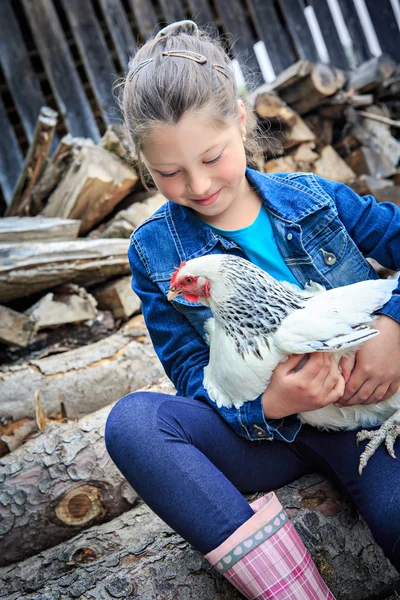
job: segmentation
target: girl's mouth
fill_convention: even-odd
[[[210,196],[209,197],[196,200],[197,199],[191,199],[192,201],[201,206],[207,206],[213,204],[218,198],[221,190],[219,190],[219,191]]]

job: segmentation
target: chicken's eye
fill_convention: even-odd
[[[189,277],[186,277],[185,279],[185,283],[187,284],[191,284],[193,282],[193,278]]]

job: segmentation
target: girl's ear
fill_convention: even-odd
[[[237,100],[239,112],[238,120],[240,128],[242,134],[245,134],[246,130],[246,119],[247,121],[246,110],[243,101],[240,99]]]

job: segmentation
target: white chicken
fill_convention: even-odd
[[[294,285],[278,281],[247,260],[232,255],[214,254],[197,258],[181,264],[172,275],[168,297],[170,300],[181,294],[189,301],[202,303],[210,308],[214,317],[205,323],[210,349],[209,363],[204,370],[204,385],[210,397],[219,406],[239,408],[243,403],[254,399],[264,392],[278,363],[285,361],[290,355],[317,352],[331,352],[338,363],[342,356],[379,333],[371,326],[376,318],[373,314],[388,301],[397,285],[397,278],[370,280],[328,290],[317,284],[310,284],[304,291]],[[342,407],[332,405],[312,411],[299,413],[300,420],[316,427],[333,430],[382,426],[376,431],[362,431],[357,434],[357,441],[370,440],[360,458],[360,474],[377,447],[384,441],[390,455],[394,458],[393,444],[400,433],[400,390],[391,398],[377,404]]]

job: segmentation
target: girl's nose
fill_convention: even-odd
[[[201,176],[200,174],[196,174],[189,178],[187,184],[187,189],[190,195],[195,196],[198,198],[206,197],[212,193],[211,187],[211,182],[210,178],[206,176]]]

